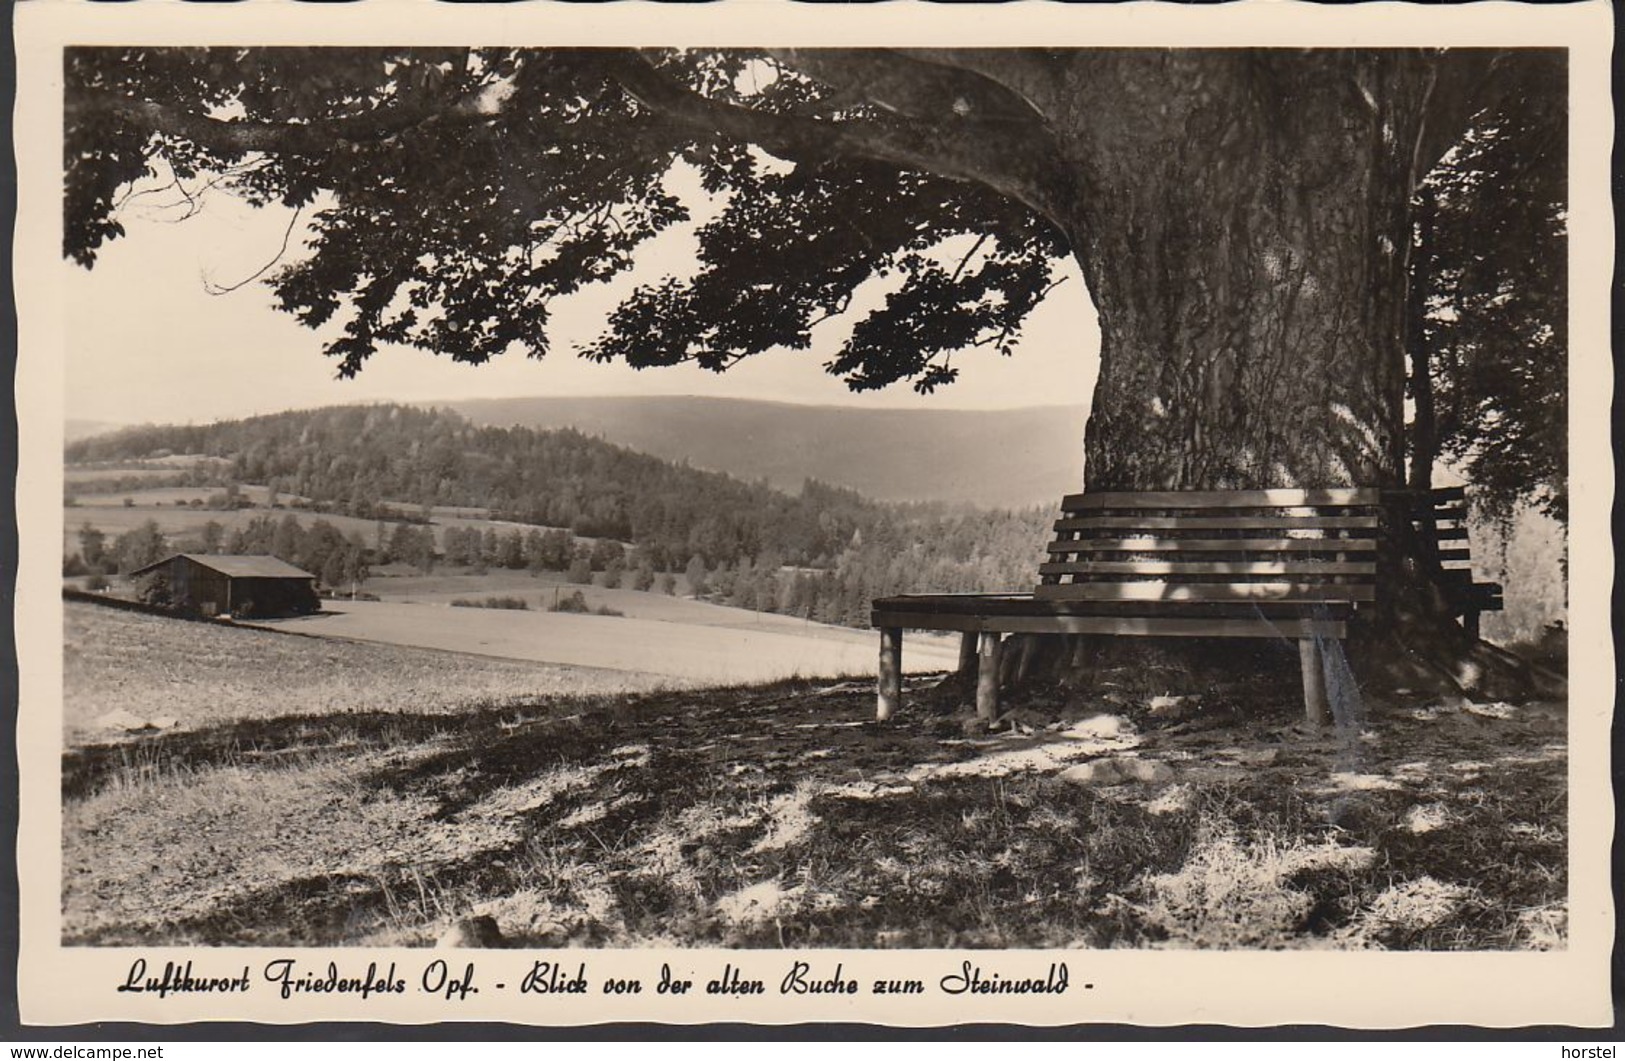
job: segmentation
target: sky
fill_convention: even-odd
[[[931,396],[918,396],[906,384],[859,395],[821,369],[835,349],[825,330],[810,351],[768,351],[720,375],[686,365],[637,371],[621,365],[598,365],[572,355],[570,339],[590,339],[612,306],[637,280],[683,270],[693,255],[691,231],[668,231],[640,253],[634,277],[594,287],[555,307],[553,353],[539,362],[513,354],[479,367],[460,364],[409,348],[380,349],[356,380],[340,380],[321,350],[321,336],[275,308],[266,285],[253,281],[221,295],[210,290],[237,285],[277,259],[292,215],[280,206],[258,210],[218,191],[190,218],[164,205],[176,197],[153,194],[133,201],[119,215],[128,235],[104,246],[92,271],[63,261],[69,318],[66,322],[66,418],[100,423],[197,422],[348,402],[454,400],[486,397],[691,394],[871,408],[996,408],[1085,403],[1093,382],[1099,344],[1094,312],[1075,267],[1029,320],[1014,358],[981,348],[954,358],[962,378]],[[299,253],[301,225],[295,225],[290,254]]]

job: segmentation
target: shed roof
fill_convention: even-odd
[[[141,574],[167,564],[177,558],[184,558],[227,576],[235,578],[286,578],[313,579],[317,576],[269,555],[175,554],[131,573]]]

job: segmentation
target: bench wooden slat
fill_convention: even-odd
[[[1375,530],[1380,524],[1377,516],[1231,516],[1209,517],[1203,516],[1171,517],[1101,516],[1063,517],[1055,522],[1054,529],[1058,531],[1084,530],[1102,528],[1113,529],[1184,530],[1255,529],[1281,531],[1304,529],[1362,529]]]
[[[1467,611],[1504,611],[1504,600],[1502,596],[1479,593],[1448,593],[1445,598],[1457,614]]]
[[[1346,625],[1343,621],[1288,618],[1271,620],[1251,619],[1081,616],[1051,615],[932,614],[907,611],[875,611],[873,625],[883,628],[922,629],[971,633],[978,632],[1080,634],[1107,634],[1133,636],[1335,638],[1346,637]]]
[[[1212,562],[1149,560],[1133,561],[1108,561],[1087,560],[1051,562],[1040,565],[1040,574],[1095,574],[1242,575],[1375,575],[1376,562]]]
[[[1435,503],[1466,500],[1466,491],[1465,487],[1444,487],[1434,488],[1429,492]]]
[[[1437,528],[1434,532],[1434,536],[1439,539],[1444,540],[1467,540],[1469,536],[1467,528],[1459,527]]]
[[[1414,521],[1442,520],[1449,521],[1459,521],[1467,518],[1467,513],[1465,509],[1457,507],[1447,507],[1449,508],[1426,509],[1417,512],[1413,517]]]
[[[1322,601],[1370,601],[1375,599],[1374,587],[1368,584],[1320,584],[1279,582],[1191,584],[1163,582],[1095,582],[1063,585],[1041,585],[1035,588],[1035,598],[1046,600],[1149,601],[1242,601],[1255,600]]]
[[[1200,539],[1148,538],[1091,538],[1050,542],[1046,549],[1051,553],[1076,553],[1102,551],[1127,552],[1370,552],[1377,550],[1377,541],[1371,538],[1300,538],[1296,539],[1276,538]]]
[[[1106,508],[1133,509],[1198,508],[1258,508],[1314,506],[1366,506],[1380,504],[1380,490],[1364,488],[1330,488],[1326,489],[1278,489],[1222,491],[1120,492],[1097,492],[1068,495],[1063,498],[1062,507],[1067,510]]]
[[[902,613],[926,618],[953,615],[1069,617],[1164,617],[1259,620],[1306,619],[1347,620],[1360,602],[1257,599],[1238,601],[1119,601],[1039,599],[1030,593],[981,597],[973,594],[915,595],[876,599],[873,603],[874,614]],[[923,622],[920,628],[930,628],[930,622]]]

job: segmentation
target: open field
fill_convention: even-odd
[[[166,537],[196,536],[211,519],[229,530],[268,513],[278,520],[292,513],[306,529],[319,518],[333,525],[347,536],[355,531],[369,545],[375,540],[378,520],[285,507],[270,510],[263,507],[267,493],[265,486],[249,484],[238,487],[242,497],[260,507],[241,509],[218,509],[176,507],[196,499],[203,502],[222,492],[220,487],[159,487],[79,496],[64,511],[64,553],[71,553],[78,550],[77,531],[87,522],[112,537],[139,526],[150,519],[155,520]],[[450,507],[433,509],[431,520],[438,536],[446,527],[493,529],[503,534],[516,529],[524,533],[534,528],[530,525],[484,518],[477,510]],[[400,512],[416,515],[415,508],[401,505]],[[292,495],[280,494],[284,502]]]
[[[850,644],[856,632],[865,643],[873,637],[852,629],[811,622],[797,617],[725,606],[677,595],[572,584],[560,573],[546,572],[533,576],[525,572],[494,570],[480,576],[453,569],[447,573],[424,576],[411,574],[376,577],[367,582],[364,589],[387,602],[448,604],[453,600],[497,595],[522,597],[532,609],[545,610],[556,598],[580,591],[590,609],[608,606],[634,618],[701,626],[783,633]],[[952,639],[938,635],[920,635],[910,640],[910,655],[918,646],[935,645],[947,650]],[[685,588],[685,579],[679,575],[676,580],[679,593]]]
[[[107,466],[84,466],[68,465],[64,471],[64,481],[69,484],[86,485],[126,479],[156,479],[173,476],[186,469],[170,467],[138,467],[122,468]]]
[[[65,477],[67,482],[89,482],[108,478],[152,477],[170,475],[200,467],[207,467],[224,470],[230,467],[232,462],[226,458],[195,454],[176,454],[166,457],[66,464]]]
[[[180,728],[204,728],[235,720],[401,710],[445,713],[556,694],[616,694],[677,684],[670,679],[622,671],[613,672],[283,635],[224,624],[183,621],[74,602],[65,602],[64,722],[71,742],[104,732],[96,719],[118,710],[141,720],[173,719]]]
[[[212,496],[223,492],[220,487],[154,487],[108,493],[84,494],[76,495],[74,505],[69,508],[68,514],[70,521],[75,512],[90,509],[137,507],[149,510],[153,508],[188,504],[195,499],[204,503]],[[81,516],[81,524],[86,518],[95,523],[104,517],[100,511]],[[231,510],[220,510],[222,514],[230,516]],[[132,506],[125,506],[125,500],[132,501]]]
[[[1118,695],[1058,690],[1015,703],[1007,727],[991,736],[961,727],[966,689],[911,678],[909,708],[891,724],[874,725],[869,683],[821,680],[624,695],[566,695],[449,707],[446,682],[419,687],[376,666],[348,702],[331,686],[325,711],[313,698],[264,691],[301,681],[299,653],[386,652],[404,669],[413,653],[187,625],[156,665],[142,653],[115,658],[102,615],[80,615],[76,697],[82,703],[160,702],[189,685],[208,713],[168,732],[94,743],[71,736],[63,757],[64,943],[102,945],[427,945],[463,918],[489,916],[511,946],[1394,948],[1482,949],[1563,947],[1566,933],[1566,725],[1560,705],[1374,704],[1372,722],[1315,739],[1294,730],[1295,692],[1169,722]],[[186,641],[210,633],[207,667],[192,667]]]
[[[724,621],[703,625],[677,620],[466,608],[411,603],[328,601],[319,615],[260,622],[256,624],[302,633],[515,659],[655,674],[692,681],[753,682],[800,676],[874,675],[878,643],[871,632],[824,626],[776,616],[762,616],[775,621],[750,626],[753,613],[626,591],[628,596],[646,597],[649,608],[668,608],[672,613],[704,610]],[[946,670],[957,664],[957,644],[921,641],[911,645],[905,660],[911,671]]]
[[[78,531],[87,522],[112,538],[153,519],[167,538],[196,537],[210,520],[220,524],[227,533],[240,526],[246,526],[253,518],[267,514],[266,509],[213,510],[202,508],[175,507],[171,504],[137,504],[127,507],[122,505],[122,496],[181,494],[187,496],[213,494],[219,490],[166,490],[103,497],[101,504],[84,503],[66,508],[64,518],[64,553],[78,552]],[[294,512],[302,525],[307,527],[318,518],[325,520],[347,536],[353,531],[361,534],[365,542],[372,543],[376,533],[376,521],[337,515],[302,512]],[[279,519],[288,513],[283,510],[275,510],[270,513]]]

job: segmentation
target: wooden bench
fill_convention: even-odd
[[[1499,583],[1474,582],[1466,521],[1467,512],[1465,487],[1436,488],[1413,502],[1411,517],[1426,550],[1430,550],[1437,562],[1446,599],[1467,632],[1475,638],[1479,636],[1481,612],[1502,610],[1504,605],[1503,588]]]
[[[1031,594],[948,594],[899,596],[875,600],[871,620],[881,633],[877,716],[884,721],[900,707],[902,630],[915,629],[961,632],[961,669],[977,668],[977,715],[995,718],[1002,635],[1024,633],[1181,637],[1284,638],[1297,641],[1306,713],[1319,725],[1329,715],[1322,643],[1346,638],[1348,621],[1356,608],[1375,599],[1383,498],[1375,488],[1078,494],[1066,497],[1037,585]]]

